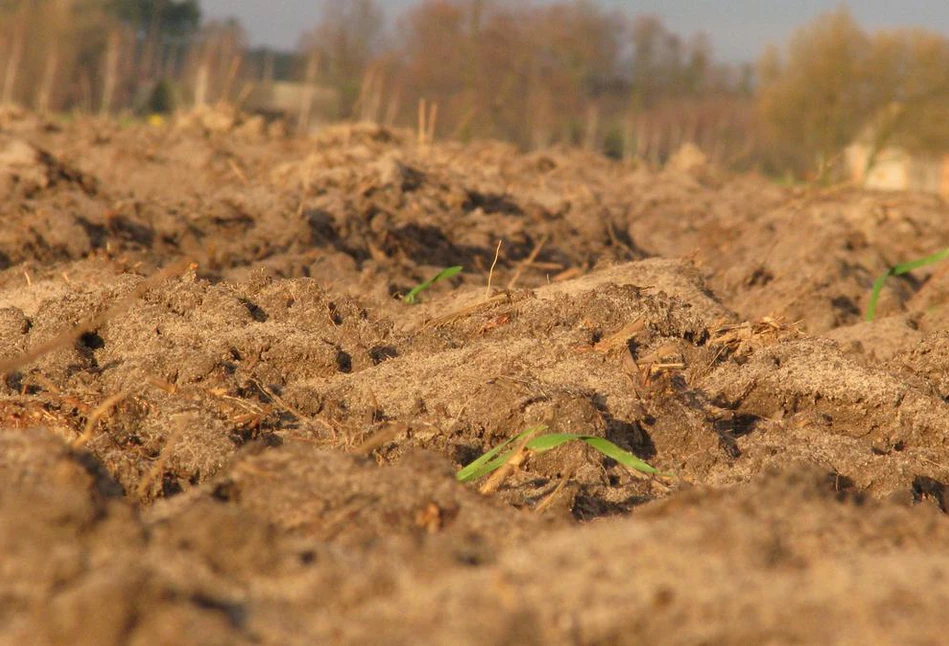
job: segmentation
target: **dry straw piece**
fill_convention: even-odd
[[[185,414],[180,417],[175,429],[168,438],[158,457],[149,470],[146,476],[140,480],[136,491],[139,499],[144,499],[154,486],[160,482],[164,468],[171,456],[175,447],[183,435],[189,424],[193,423],[193,416],[189,414]]]
[[[494,271],[498,260],[502,244],[502,240],[499,239],[493,261],[489,270],[485,296],[485,301],[491,297],[491,289]]]
[[[509,290],[513,289],[523,272],[535,262],[540,252],[549,239],[549,235],[545,234],[540,241],[536,244],[527,258],[518,265],[513,275],[507,285],[507,289]]]
[[[488,495],[495,492],[500,485],[518,468],[524,463],[529,454],[528,444],[533,437],[546,427],[539,426],[528,430],[520,439],[517,445],[503,465],[491,474],[478,490],[482,495]]]
[[[96,425],[100,419],[107,415],[112,409],[116,405],[127,397],[128,393],[124,391],[120,391],[105,399],[88,417],[83,433],[71,442],[70,446],[74,449],[78,449],[82,447],[91,440],[94,434]]]

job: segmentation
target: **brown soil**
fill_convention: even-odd
[[[362,125],[333,129],[314,141],[289,140],[260,121],[205,112],[157,128],[88,120],[58,123],[10,110],[0,116],[0,357],[7,367],[0,388],[0,644],[679,644],[944,643],[949,587],[949,376],[949,278],[939,265],[889,280],[876,323],[861,322],[873,279],[890,265],[935,251],[949,239],[948,205],[936,197],[775,186],[759,176],[729,176],[690,155],[659,173],[568,150],[526,155],[498,143],[417,147],[410,134]],[[454,479],[456,470],[513,434],[540,422],[552,430],[605,437],[671,475],[652,479],[629,471],[582,444],[531,457],[490,496]],[[466,271],[423,292],[416,306],[398,296],[456,263]]]

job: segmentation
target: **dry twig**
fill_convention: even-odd
[[[560,481],[553,491],[544,498],[533,510],[537,513],[544,513],[552,504],[579,467],[580,463],[579,459],[576,459],[563,475]]]
[[[496,250],[495,256],[490,268],[488,278],[485,296],[486,300],[490,298],[491,294],[491,288],[494,270],[499,257],[502,242],[503,241],[499,239]]]
[[[70,445],[72,449],[78,449],[82,447],[91,440],[94,434],[96,425],[100,419],[110,412],[112,408],[128,396],[128,391],[120,391],[105,399],[88,417],[83,433],[72,441]]]
[[[144,499],[154,485],[161,478],[162,472],[176,445],[182,436],[187,425],[191,419],[191,415],[186,415],[181,418],[175,429],[167,440],[158,457],[149,469],[148,474],[139,481],[136,492],[140,500]]]
[[[487,309],[496,304],[511,301],[510,293],[505,292],[501,292],[485,300],[463,308],[451,313],[431,320],[425,323],[422,329],[441,327],[455,322],[468,316]]]
[[[391,441],[396,437],[407,430],[408,426],[403,422],[396,422],[387,424],[363,442],[351,449],[352,453],[360,455],[369,455],[376,449]]]
[[[505,463],[493,473],[488,478],[479,489],[479,492],[484,495],[488,495],[496,491],[500,485],[504,482],[511,473],[523,464],[526,460],[530,452],[527,446],[530,441],[537,433],[541,429],[538,427],[533,432],[525,433]]]
[[[549,235],[545,235],[535,246],[528,257],[518,265],[513,275],[507,285],[508,291],[512,289],[524,271],[533,264],[543,247],[549,239]]]

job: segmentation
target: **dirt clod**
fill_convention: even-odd
[[[124,126],[79,118],[52,130],[28,115],[3,123],[0,141],[0,362],[11,367],[0,381],[0,642],[42,644],[237,644],[880,643],[941,643],[949,573],[949,416],[943,272],[937,265],[888,281],[876,322],[862,322],[873,280],[894,262],[919,257],[949,235],[946,204],[933,197],[778,187],[760,176],[729,176],[688,148],[661,173],[629,167],[581,152],[554,150],[527,156],[499,143],[413,145],[414,134],[365,125],[329,129],[312,141],[287,138],[239,115],[207,113],[159,126]],[[660,469],[662,476],[639,475],[579,441],[539,455],[518,444],[517,458],[490,487],[456,481],[457,470],[526,428],[606,439]],[[453,264],[465,270],[424,290],[412,306],[400,297]]]

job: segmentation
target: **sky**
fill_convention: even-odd
[[[598,0],[603,7],[624,9],[631,14],[650,13],[660,16],[667,28],[685,37],[702,30],[710,36],[717,59],[730,62],[754,61],[769,43],[783,45],[796,28],[823,12],[832,10],[840,4],[839,0]],[[319,0],[200,0],[206,18],[238,17],[249,34],[252,45],[288,49],[295,49],[301,32],[313,26],[319,19]],[[856,19],[868,30],[899,26],[920,26],[949,35],[949,0],[855,0],[848,5]],[[379,4],[393,15],[416,2],[411,0],[379,0]]]

